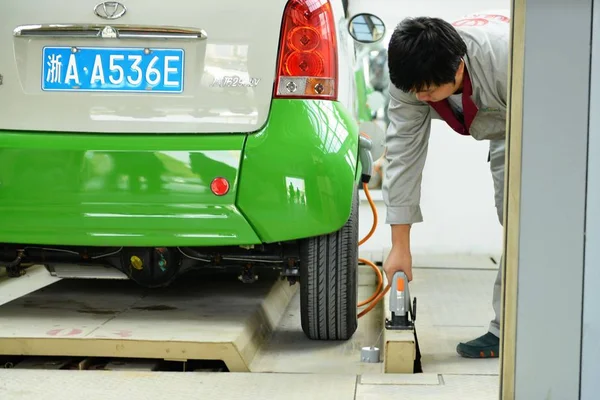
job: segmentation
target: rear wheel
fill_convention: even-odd
[[[318,340],[349,340],[357,329],[358,253],[358,190],[354,191],[351,214],[345,225],[339,230],[333,233],[304,240],[300,246],[301,320],[302,328],[308,338]]]

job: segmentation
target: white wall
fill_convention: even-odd
[[[493,186],[487,158],[488,142],[478,142],[469,137],[463,137],[452,130],[442,121],[433,121],[429,152],[424,174],[422,190],[422,207],[424,222],[413,226],[412,244],[413,254],[500,254],[502,250],[502,229],[496,215]],[[411,2],[404,0],[350,0],[350,13],[369,12],[379,16],[385,23],[388,30],[385,41],[386,46],[394,27],[405,17],[424,15],[453,20],[469,13],[501,8],[510,8],[508,0],[424,0]],[[384,249],[390,246],[389,226],[384,224],[385,207],[379,202],[379,225],[375,236],[361,247],[363,251]],[[369,231],[372,218],[367,203],[363,201],[360,229],[361,237]]]

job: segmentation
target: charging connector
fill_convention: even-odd
[[[361,182],[366,184],[369,183],[370,179],[372,175],[373,165],[374,164],[371,151],[372,147],[372,141],[362,134],[359,137],[359,155],[362,167]]]

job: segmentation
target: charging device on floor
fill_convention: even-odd
[[[414,334],[415,346],[416,351],[413,370],[416,373],[422,373],[423,371],[421,360],[421,353],[417,336],[415,324],[416,316],[416,298],[411,302],[408,280],[407,276],[402,272],[396,272],[394,275],[390,284],[390,299],[389,304],[390,318],[385,320],[385,328],[389,330],[412,330]]]
[[[414,329],[414,323],[416,319],[416,298],[413,299],[413,302],[411,306],[410,294],[407,276],[402,271],[395,273],[390,284],[390,293],[389,310],[391,314],[389,319],[386,319],[385,325],[386,329],[393,330],[410,330]]]

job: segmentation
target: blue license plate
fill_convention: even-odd
[[[45,47],[43,50],[42,91],[87,91],[110,92],[145,92],[178,93],[183,92],[184,60],[184,51],[179,49],[110,48],[99,47]]]

